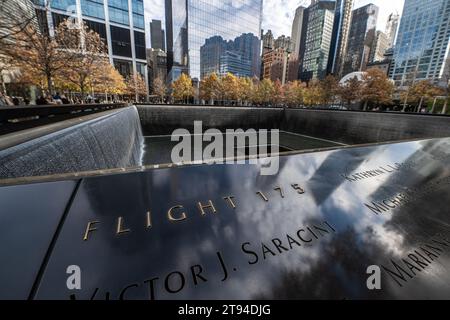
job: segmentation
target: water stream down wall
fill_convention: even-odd
[[[0,150],[0,179],[7,179],[21,177],[43,176],[48,175],[140,166],[141,164],[143,137],[138,114],[136,107],[129,107],[122,109],[104,112],[93,117],[86,117],[87,121],[80,121],[76,124],[55,132],[51,132],[52,125],[43,128],[27,130],[21,136],[33,135],[34,131],[40,130],[45,132],[46,128],[50,133],[41,135],[40,137],[19,143]],[[6,141],[9,137],[2,137],[0,140]],[[66,121],[70,124],[74,121]]]

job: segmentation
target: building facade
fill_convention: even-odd
[[[134,74],[139,74],[144,78],[146,83],[148,83],[148,74],[147,69],[144,14],[144,9],[143,0],[53,0],[49,2],[49,6],[47,6],[47,0],[34,0],[38,16],[46,18],[45,27],[51,35],[58,25],[70,17],[77,18],[85,22],[90,29],[97,32],[107,45],[110,61],[124,77]],[[48,7],[47,11],[44,9]]]
[[[303,58],[301,62],[300,73],[300,79],[303,81],[309,81],[313,79],[323,79],[327,74],[329,54],[330,52],[333,32],[335,1],[313,1],[308,10],[308,18],[304,48]]]
[[[223,75],[227,73],[231,73],[240,77],[253,77],[255,72],[253,69],[252,63],[255,59],[254,54],[257,53],[260,46],[258,38],[251,34],[244,34],[232,40],[226,41],[220,36],[214,36],[205,40],[205,42],[200,49],[200,78],[202,79],[212,73]]]
[[[279,81],[283,84],[285,84],[288,76],[289,58],[290,53],[283,47],[279,47],[265,53],[262,58],[263,62],[263,66],[262,79],[269,79],[273,81]]]
[[[291,38],[293,46],[292,57],[292,59],[298,59],[300,54],[300,50],[301,38],[302,34],[303,20],[305,17],[304,13],[305,13],[306,8],[302,6],[301,6],[296,9],[296,10],[294,19],[292,27]]]
[[[383,71],[389,78],[392,76],[393,66],[393,50],[394,49],[390,48],[385,51],[384,56],[382,60],[378,61],[371,62],[367,64],[367,70],[374,69],[378,69]]]
[[[166,41],[168,57],[168,69],[174,71],[170,77],[173,82],[181,72],[186,72],[193,78],[201,79],[201,48],[209,38],[216,36],[220,36],[226,41],[234,40],[243,35],[247,38],[252,40],[251,44],[245,44],[246,51],[242,50],[241,55],[245,58],[250,58],[252,65],[252,75],[258,76],[260,72],[260,53],[261,43],[260,38],[262,14],[262,0],[224,0],[220,1],[198,0],[166,0]]]
[[[336,2],[334,22],[333,31],[333,35],[331,43],[330,55],[328,67],[328,72],[335,75],[340,78],[343,72],[344,60],[347,53],[347,48],[352,18],[354,4],[354,0],[337,0]]]
[[[358,71],[365,71],[368,63],[370,62],[371,51],[373,50],[376,34],[377,21],[379,9],[376,5],[369,4],[353,11],[347,49],[347,53],[344,60],[343,75]]]
[[[151,48],[155,49],[159,49],[163,51],[166,51],[165,46],[165,33],[163,29],[162,28],[162,24],[160,20],[153,20],[150,23],[151,44]]]
[[[386,24],[385,33],[388,40],[388,47],[391,48],[394,46],[396,36],[399,24],[400,17],[399,14],[395,13],[391,13],[389,16]]]
[[[397,37],[394,54],[394,58],[395,64],[393,74],[393,79],[397,86],[410,86],[414,81],[428,79],[438,83],[448,81],[447,76],[449,68],[450,34],[450,0],[406,0],[404,6]]]
[[[269,51],[273,50],[275,44],[275,40],[273,34],[271,30],[269,30],[264,34],[262,36],[263,50],[263,54]]]
[[[385,59],[385,53],[386,51],[389,47],[389,40],[387,36],[384,32],[380,31],[376,31],[376,33],[370,54],[369,62],[376,62],[381,61]]]
[[[167,55],[163,50],[159,49],[155,49],[151,48],[152,49],[147,49],[147,59],[149,74],[149,83],[150,93],[154,92],[153,91],[153,83],[155,79],[161,79],[165,84],[167,81]]]

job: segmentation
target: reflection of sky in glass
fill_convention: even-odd
[[[381,215],[376,215],[365,207],[363,203],[395,194],[403,187],[421,187],[428,181],[448,176],[448,144],[444,139],[373,147],[339,150],[285,157],[281,158],[279,175],[273,176],[259,176],[259,165],[214,165],[152,171],[137,174],[87,179],[82,184],[64,226],[40,288],[41,298],[50,297],[57,292],[66,292],[64,273],[59,272],[61,265],[68,265],[75,257],[84,271],[85,283],[82,294],[86,297],[97,287],[115,294],[128,284],[139,283],[137,287],[129,291],[128,298],[144,298],[149,290],[141,281],[160,275],[157,290],[159,299],[233,299],[298,297],[303,298],[393,298],[448,297],[450,276],[446,268],[449,263],[449,255],[445,254],[401,288],[391,281],[383,282],[383,292],[368,292],[366,285],[366,267],[372,264],[388,264],[391,258],[399,261],[438,232],[449,231],[445,203],[439,208],[438,199],[449,194],[446,185],[410,207],[402,207]],[[328,221],[337,231],[295,249],[262,259],[261,241],[274,250],[271,240],[278,237],[286,244],[286,234],[295,235],[297,229],[319,224]],[[202,264],[209,281],[194,285],[188,278],[185,289],[177,294],[169,294],[163,290],[163,277],[175,269],[187,273],[193,264]],[[341,175],[373,170],[379,166],[407,161],[417,163],[413,171],[398,171],[352,183],[344,179]],[[179,223],[169,223],[165,217],[168,207],[179,203],[183,204],[189,218]],[[114,237],[114,225],[118,215],[123,215],[133,232],[123,238]],[[80,230],[84,230],[86,221],[101,221],[91,240],[84,243],[80,240]],[[197,201],[206,203],[207,199],[213,200],[219,212],[202,217],[198,214]],[[252,258],[241,253],[240,244],[250,241],[252,250],[259,254],[260,262],[254,266],[247,263]],[[221,251],[230,270],[229,279],[221,283],[222,274],[217,262],[216,251]],[[150,207],[152,211],[154,228],[146,231],[143,226],[143,215]],[[221,198],[233,194],[238,208],[232,210]],[[301,196],[290,188],[290,183],[299,183],[307,192]],[[264,202],[254,193],[260,190],[268,196],[269,202]],[[278,186],[284,187],[285,199],[274,188]]]
[[[441,71],[441,67],[444,61],[450,35],[450,24],[448,20],[449,10],[448,1],[440,0],[429,1],[417,0],[411,0],[406,2],[399,28],[395,50],[395,62],[394,79],[399,86],[406,80],[411,82],[413,74],[417,72],[416,79],[431,78],[438,78]]]
[[[188,36],[189,40],[189,53],[190,73],[192,78],[200,78],[200,47],[204,44],[206,39],[216,35],[220,36],[225,40],[232,40],[246,33],[251,33],[259,38],[261,25],[262,4],[262,0],[189,0],[188,14],[189,32]],[[174,25],[183,20],[178,16],[174,18]],[[181,15],[174,5],[173,12]],[[173,30],[178,30],[175,26]],[[178,36],[174,32],[174,37]]]

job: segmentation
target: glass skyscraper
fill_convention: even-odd
[[[309,81],[312,79],[324,79],[327,73],[328,60],[331,47],[334,21],[334,17],[335,1],[313,1],[307,11],[308,16],[306,24],[304,45],[302,43],[301,47],[304,46],[303,57],[300,69],[300,79],[304,81]]]
[[[379,8],[373,4],[368,4],[368,5],[355,9],[352,14],[352,20],[348,40],[346,56],[345,57],[342,75],[344,76],[350,73],[358,71],[365,71],[370,60],[371,53],[374,49],[374,45],[376,36],[376,31]]]
[[[148,77],[146,55],[144,8],[143,0],[51,0],[47,15],[44,10],[48,0],[34,0],[38,16],[47,17],[45,29],[52,34],[59,24],[70,16],[83,20],[89,28],[97,32],[104,40],[107,45],[109,54],[110,61],[123,76],[126,77],[134,73],[140,73],[146,80],[148,84]]]
[[[394,57],[395,63],[393,75],[393,79],[398,86],[405,86],[410,85],[416,80],[429,79],[438,82],[449,68],[450,32],[450,0],[406,0],[405,3],[395,46]]]
[[[169,78],[173,80],[177,78],[181,72],[186,72],[193,78],[201,79],[201,47],[205,45],[206,40],[218,35],[225,41],[234,41],[239,50],[233,50],[234,53],[243,57],[243,63],[247,64],[247,60],[251,60],[251,76],[259,76],[260,70],[260,40],[262,13],[262,0],[166,0],[166,30],[168,58]],[[227,58],[229,63],[236,55],[232,55]],[[219,65],[217,71],[221,70]],[[247,65],[242,68],[247,69]]]

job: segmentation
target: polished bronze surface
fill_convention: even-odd
[[[280,172],[273,176],[261,176],[258,165],[218,165],[190,166],[82,179],[71,206],[49,253],[33,298],[38,299],[383,299],[450,298],[450,219],[448,207],[450,196],[450,139],[435,139],[280,157]],[[66,285],[67,277],[66,270],[71,264],[81,267],[81,290],[69,290]],[[369,290],[367,286],[367,268],[373,265],[379,266],[381,271],[381,290]],[[39,199],[44,203],[55,199],[50,193]],[[30,197],[26,195],[16,199],[18,205]],[[0,194],[5,194],[11,187],[1,187]],[[35,257],[35,264],[41,265],[42,261]],[[16,237],[29,239],[26,233]]]

